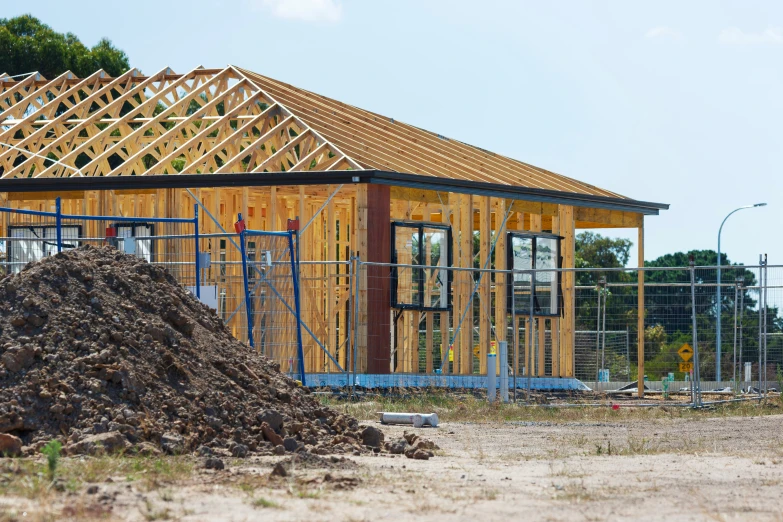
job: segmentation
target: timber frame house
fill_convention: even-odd
[[[497,269],[506,268],[506,231],[549,232],[562,238],[560,249],[564,267],[574,267],[575,231],[580,228],[638,228],[638,259],[643,260],[644,216],[657,214],[668,205],[639,201],[309,92],[234,66],[217,69],[200,67],[181,75],[168,68],[147,76],[134,68],[116,78],[99,71],[84,79],[67,72],[51,80],[34,73],[20,80],[0,75],[0,205],[23,209],[52,210],[55,196],[62,197],[64,213],[169,217],[191,216],[195,199],[217,220],[202,220],[201,233],[229,230],[240,211],[251,229],[284,230],[288,219],[298,217],[305,223],[316,217],[300,239],[301,261],[344,261],[357,254],[362,261],[391,262],[391,226],[394,221],[439,223],[450,227],[452,266],[472,267],[477,256],[482,267],[492,254],[491,239],[496,234],[494,262]],[[452,309],[430,311],[402,310],[392,335],[389,269],[369,266],[359,285],[358,370],[365,373],[418,372],[419,326],[426,322],[426,373],[433,372],[433,329],[443,327],[441,354],[457,309],[462,311],[472,294],[470,274],[456,273],[451,290]],[[326,278],[321,265],[303,265],[303,277],[320,282],[303,288],[304,308],[331,354],[345,365],[345,354],[338,352],[347,330],[338,326],[345,320],[350,297],[346,277]],[[549,373],[539,364],[537,376],[574,377],[575,274],[562,274],[562,313],[556,317],[539,317],[539,332],[552,331]],[[473,333],[468,327],[455,339],[453,373],[464,375],[485,371],[485,354],[493,329],[489,315],[474,318],[472,308],[467,319],[478,327],[481,353],[477,360],[470,356],[474,346]],[[505,287],[483,279],[478,296],[488,304],[494,291],[495,317],[507,317]],[[307,371],[328,371],[329,361],[312,342],[305,344]],[[643,361],[643,276],[639,272],[638,348]],[[218,259],[220,245],[205,241],[202,248]],[[496,340],[505,340],[507,328],[496,328]],[[473,235],[479,232],[479,253],[474,252]],[[9,216],[3,215],[2,231],[7,234]],[[237,259],[238,252],[227,252],[228,260]],[[398,354],[392,362],[392,337]]]

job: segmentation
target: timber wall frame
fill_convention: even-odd
[[[391,262],[390,239],[392,221],[400,221],[449,224],[452,228],[452,266],[472,268],[476,257],[482,267],[491,253],[491,237],[498,235],[494,256],[496,269],[506,269],[506,232],[549,232],[562,236],[561,251],[564,267],[574,267],[575,234],[579,228],[639,228],[641,237],[644,214],[622,211],[401,187],[369,183],[352,183],[323,185],[235,186],[234,180],[222,179],[226,186],[187,189],[175,188],[107,190],[79,190],[84,178],[57,179],[60,190],[40,190],[48,187],[36,181],[36,191],[0,193],[0,204],[14,208],[52,211],[55,197],[61,196],[64,213],[148,217],[191,217],[194,196],[219,222],[203,217],[200,233],[207,234],[230,230],[238,212],[244,214],[248,227],[259,230],[283,230],[287,219],[299,218],[303,225],[314,219],[300,239],[301,261],[347,261],[355,253],[362,261]],[[360,283],[358,358],[360,372],[381,373],[418,370],[418,325],[426,325],[426,372],[432,372],[433,329],[438,325],[452,325],[471,297],[474,284],[471,275],[456,271],[452,285],[453,311],[402,311],[395,327],[397,362],[392,365],[390,276],[380,266]],[[344,354],[336,348],[344,343],[350,299],[347,278],[328,277],[328,267],[303,264],[303,279],[317,282],[303,287],[304,319],[343,368],[347,362]],[[562,274],[563,316],[536,318],[539,335],[552,330],[552,370],[545,373],[543,363],[535,364],[535,376],[574,377],[574,272]],[[489,317],[477,317],[480,351],[478,368],[473,366],[473,331],[466,327],[454,342],[454,374],[485,373],[485,358],[493,328]],[[311,339],[304,338],[307,372],[335,371],[326,356]],[[508,317],[504,285],[495,286],[495,317]],[[201,249],[210,252],[214,260],[221,257],[219,242],[203,242]],[[480,299],[490,303],[490,280],[486,277],[479,288]],[[495,339],[506,340],[506,328],[495,329]],[[238,254],[229,247],[226,252],[228,260],[238,260]],[[474,252],[473,233],[479,234],[479,250]],[[472,309],[465,321],[473,325]],[[499,229],[508,213],[505,230]],[[520,328],[527,318],[518,317]],[[6,188],[17,179],[0,185]],[[100,231],[95,230],[92,237],[100,237]],[[387,284],[378,286],[386,275]],[[517,346],[526,346],[521,338]]]

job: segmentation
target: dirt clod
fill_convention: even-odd
[[[15,436],[4,433],[0,433],[0,456],[17,456],[21,454],[22,450],[22,440]]]
[[[384,434],[379,429],[372,426],[366,426],[361,433],[362,439],[364,445],[373,448],[380,448],[384,440]]]
[[[225,464],[221,459],[214,457],[207,457],[204,462],[203,467],[207,469],[221,470],[225,468]]]
[[[127,447],[128,443],[122,434],[118,432],[110,432],[87,437],[80,441],[66,447],[66,453],[71,455],[80,454],[85,454],[94,455],[104,453],[110,454],[119,452],[123,450]]]

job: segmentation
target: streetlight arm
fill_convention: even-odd
[[[741,210],[764,206],[767,204],[765,203],[757,203],[759,204],[748,205],[740,207],[730,212],[723,220],[720,226],[718,236],[718,252],[717,266],[721,266],[721,251],[720,246],[722,229],[727,219],[735,213]]]
[[[721,245],[720,245],[722,229],[729,217],[740,210],[752,208],[766,206],[766,203],[755,203],[757,204],[743,206],[731,211],[723,220],[720,226],[718,236],[717,265],[717,285],[716,290],[717,298],[716,303],[717,307],[716,314],[716,381],[720,382],[721,378],[721,315],[722,311],[721,286],[722,282],[721,273]]]

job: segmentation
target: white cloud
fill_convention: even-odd
[[[729,27],[720,32],[719,40],[724,43],[738,45],[778,44],[783,44],[783,29],[779,28],[769,28],[761,32],[756,33],[752,32],[747,33],[736,27]]]
[[[338,22],[342,17],[342,6],[339,0],[255,0],[254,3],[269,11],[275,16],[286,19],[297,20],[312,22]]]
[[[645,36],[648,38],[676,39],[681,38],[681,33],[678,31],[672,28],[664,26],[659,26],[649,29]]]

